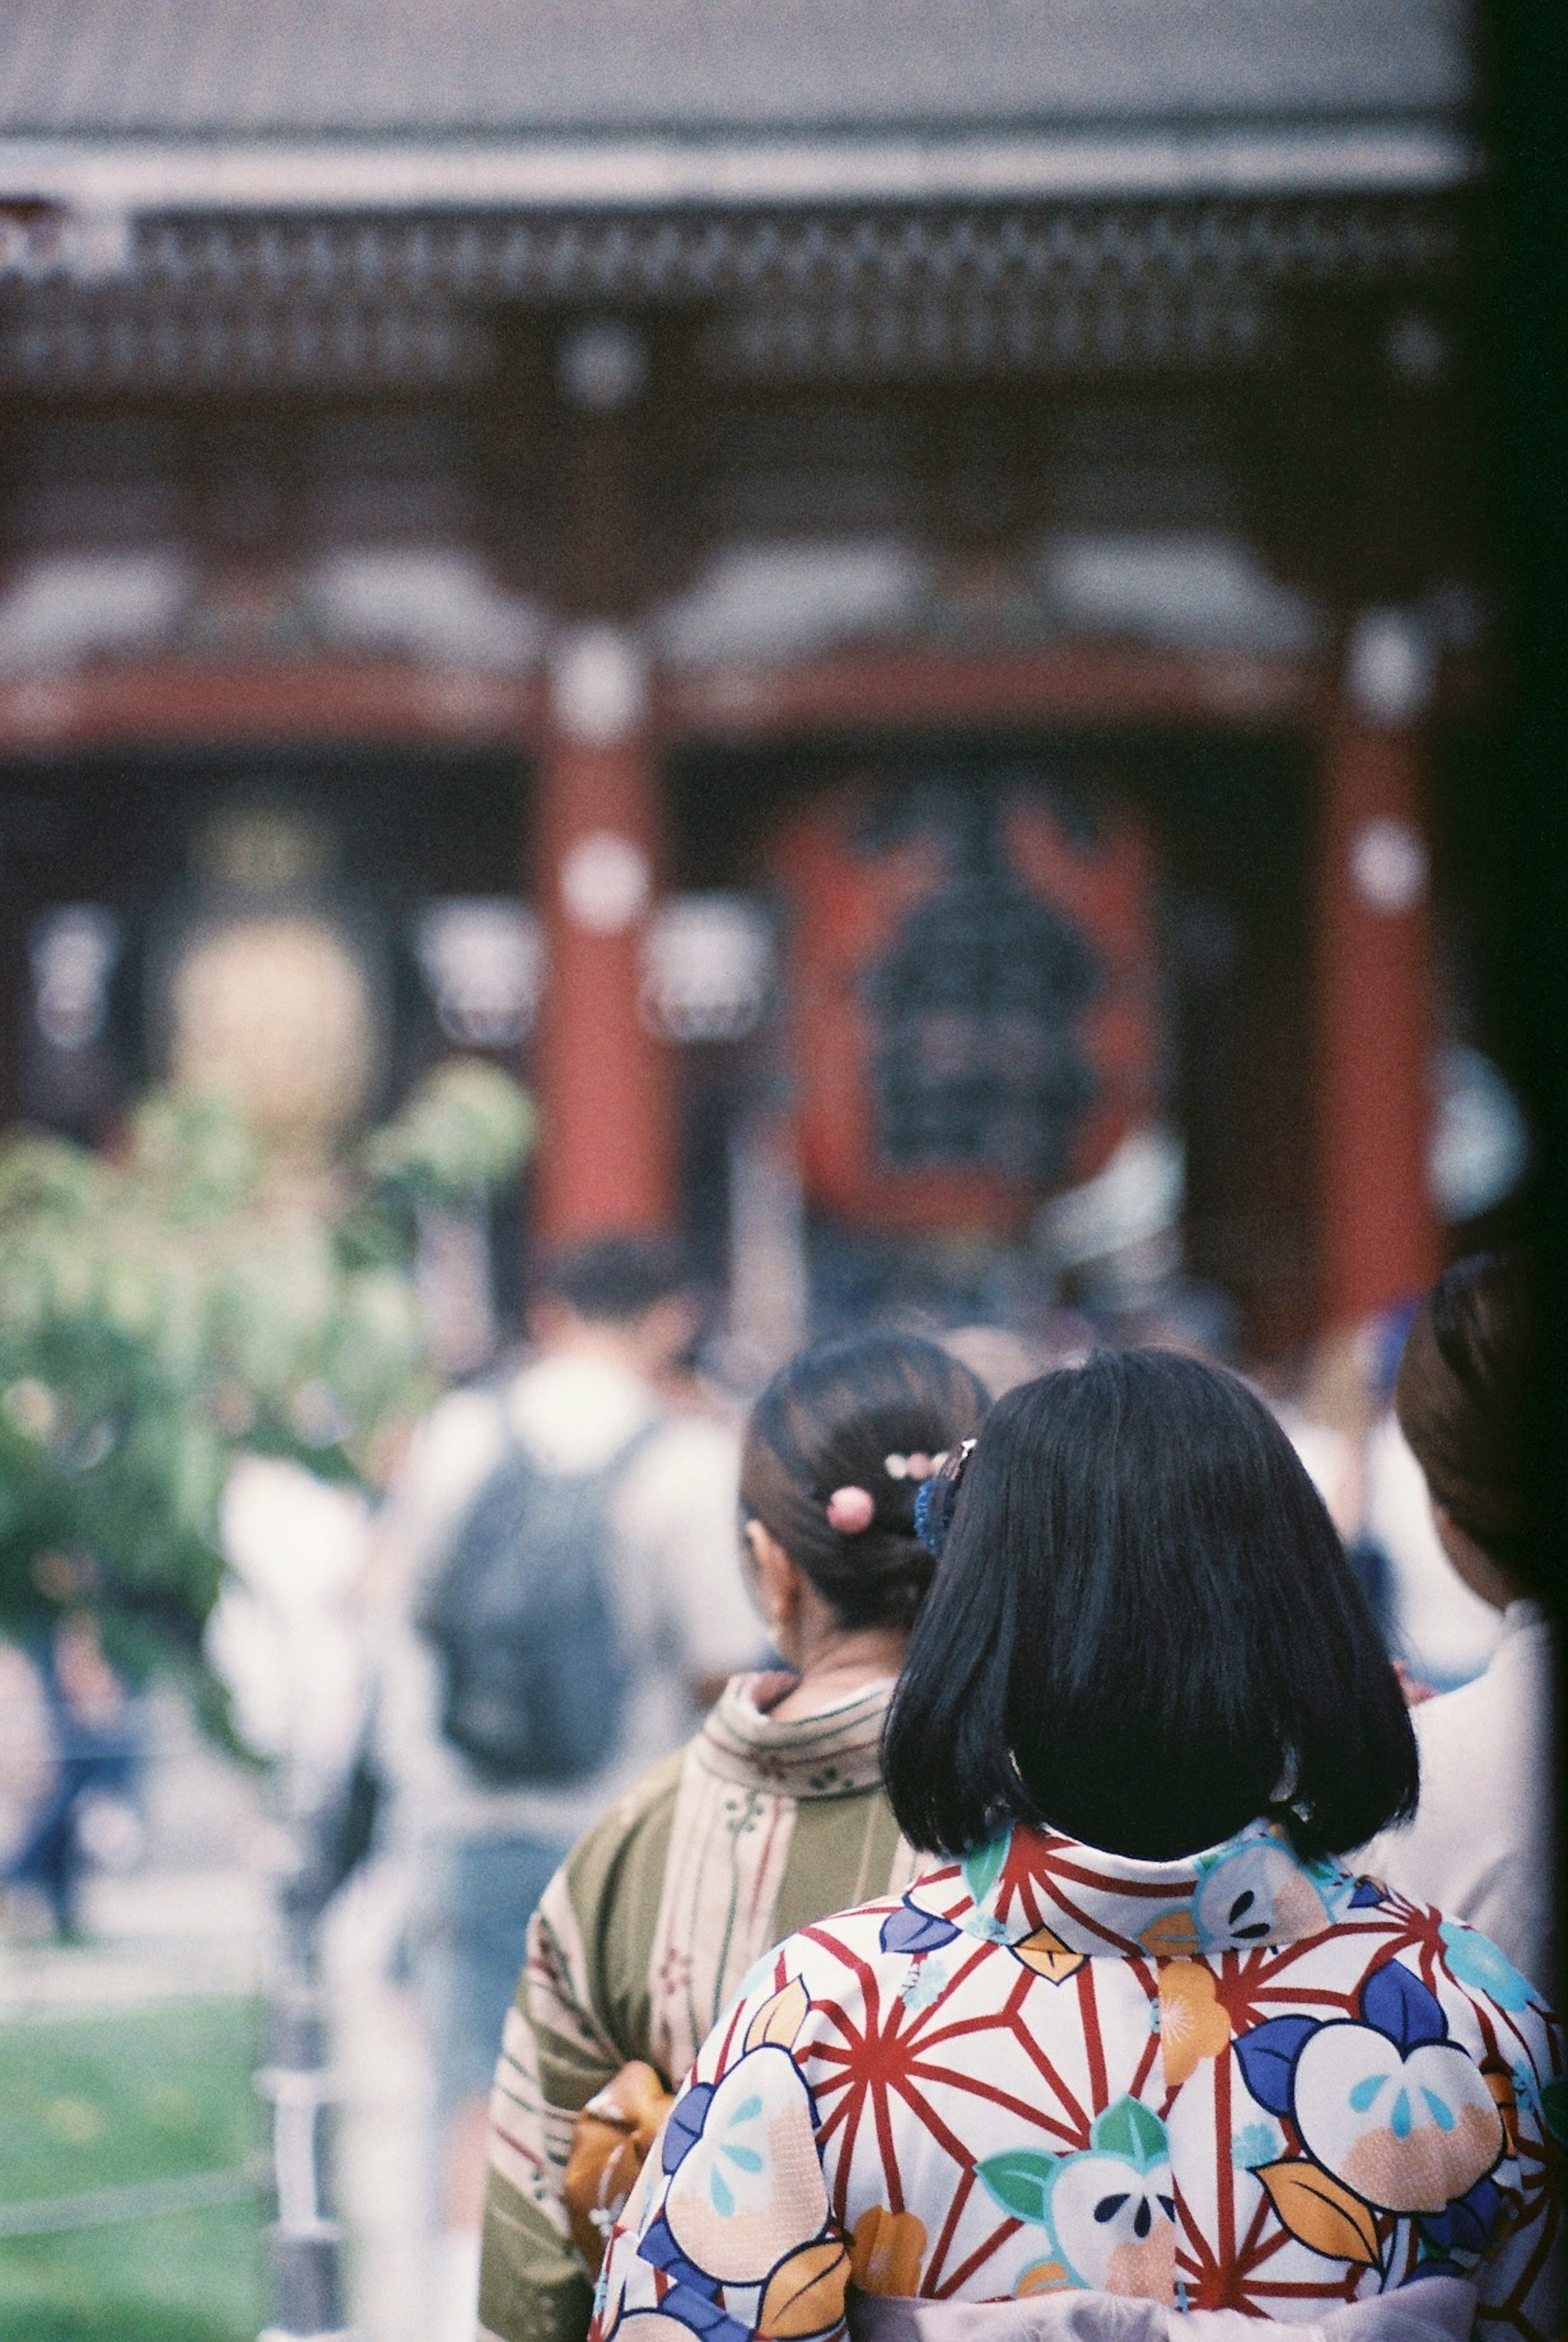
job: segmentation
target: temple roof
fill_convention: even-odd
[[[0,139],[455,139],[475,137],[1019,132],[1096,126],[1284,124],[1452,117],[1469,99],[1468,9],[1457,0],[8,0],[0,37]]]

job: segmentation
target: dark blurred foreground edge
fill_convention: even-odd
[[[1502,816],[1508,824],[1509,954],[1521,1064],[1527,1067],[1543,1157],[1537,1205],[1545,1333],[1541,1579],[1552,1587],[1559,1620],[1568,1616],[1568,10],[1560,0],[1493,0],[1486,25],[1491,50],[1492,130],[1500,168],[1503,259],[1496,309],[1506,528],[1518,602],[1514,616],[1516,706]],[[1559,1812],[1568,1813],[1562,1730],[1558,1756]],[[1568,1901],[1561,1837],[1557,1883],[1560,1908]],[[1558,1716],[1568,1715],[1561,1680]]]

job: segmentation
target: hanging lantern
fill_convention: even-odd
[[[1043,1197],[1092,1176],[1154,1104],[1157,1028],[1151,841],[1143,824],[1128,811],[1070,808],[1037,778],[905,787],[895,796],[850,787],[817,803],[779,835],[772,866],[787,909],[786,981],[798,1142],[809,1201],[854,1225],[885,1229],[1018,1231]]]

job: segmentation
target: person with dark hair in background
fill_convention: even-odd
[[[754,1596],[785,1672],[736,1676],[691,1745],[644,1779],[582,1843],[544,1894],[494,2085],[481,2296],[481,2333],[505,2342],[583,2342],[603,2239],[678,2079],[725,2002],[775,1937],[844,1904],[905,1885],[914,1865],[880,1785],[878,1747],[894,1680],[934,1562],[914,1529],[916,1500],[938,1457],[977,1431],[989,1402],[977,1377],[944,1350],[911,1336],[874,1335],[817,1345],[784,1367],[753,1406],[744,1444],[740,1488],[745,1553]]]
[[[1560,1981],[1554,1895],[1553,1636],[1533,1581],[1533,1537],[1538,1525],[1534,1458],[1536,1320],[1529,1264],[1521,1255],[1475,1254],[1452,1266],[1419,1306],[1404,1346],[1393,1394],[1398,1421],[1427,1481],[1438,1538],[1462,1582],[1502,1614],[1501,1637],[1486,1670],[1468,1685],[1424,1701],[1413,1711],[1421,1766],[1421,1797],[1413,1823],[1378,1837],[1361,1859],[1402,1893],[1431,1901],[1484,1931],[1538,1988],[1553,1996]]]
[[[1078,2341],[1236,2333],[1236,2314],[1354,2336],[1468,2335],[1476,2316],[1528,2338],[1559,2332],[1543,2271],[1560,2219],[1547,2127],[1562,2123],[1561,2035],[1482,1937],[1353,1877],[1335,1857],[1415,1805],[1415,1741],[1398,1685],[1326,1512],[1279,1424],[1240,1380],[1188,1356],[1104,1351],[1000,1399],[968,1456],[932,1482],[924,1527],[945,1548],[893,1702],[884,1755],[893,1807],[912,1844],[953,1857],[905,1890],[797,1932],[769,1957],[704,2047],[606,2254],[594,2340],[854,2335],[859,2342]]]
[[[734,1563],[736,1441],[726,1425],[669,1410],[660,1396],[664,1371],[686,1348],[695,1323],[684,1260],[666,1244],[629,1235],[602,1238],[548,1263],[531,1306],[532,1352],[511,1375],[448,1396],[424,1424],[379,1526],[377,1574],[397,1613],[379,1680],[377,1746],[394,1795],[390,1837],[409,1853],[414,1903],[407,1935],[409,1976],[430,2036],[442,2236],[432,2342],[473,2335],[489,2087],[534,1905],[567,1848],[626,1787],[687,1736],[720,1684],[758,1650],[756,1626]]]

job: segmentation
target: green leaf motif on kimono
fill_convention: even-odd
[[[1094,2147],[1121,2156],[1141,2167],[1165,2157],[1169,2148],[1164,2124],[1149,2108],[1130,2096],[1124,2096],[1100,2116],[1093,2127],[1092,2138]]]
[[[967,1891],[977,1905],[983,1903],[1001,1874],[1010,1844],[1010,1834],[1004,1833],[967,1856],[962,1865],[963,1875]]]
[[[1019,2148],[990,2157],[976,2167],[980,2178],[995,2201],[1013,2217],[1038,2226],[1045,2223],[1045,2207],[1057,2158],[1041,2150]]]
[[[1558,2077],[1546,2082],[1540,2090],[1541,2111],[1547,2129],[1558,2142],[1568,2144],[1568,2077]]]

